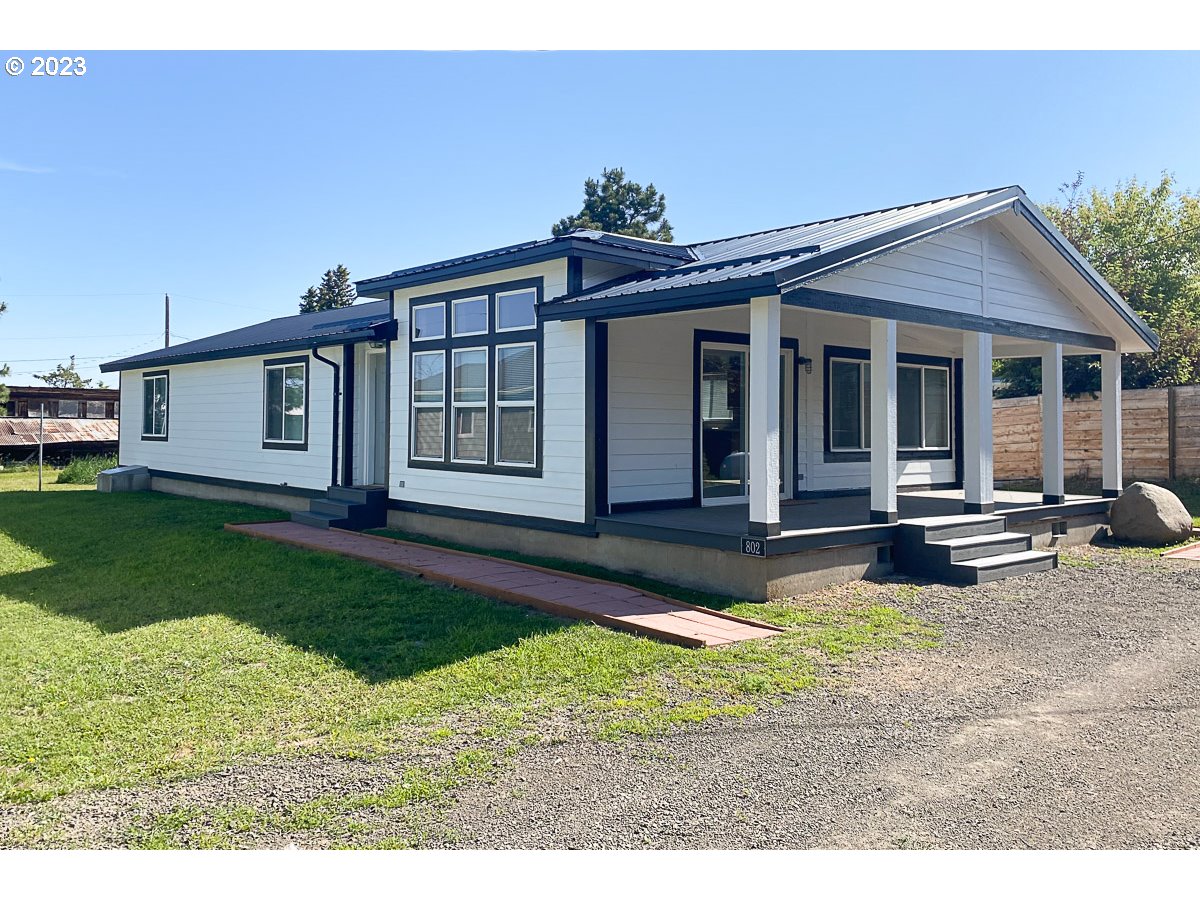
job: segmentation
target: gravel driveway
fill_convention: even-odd
[[[807,691],[749,717],[681,728],[662,738],[607,743],[581,737],[527,748],[501,766],[494,778],[461,786],[433,828],[419,822],[423,846],[665,848],[943,847],[1200,847],[1200,563],[1123,557],[1116,550],[1068,550],[1060,570],[969,588],[930,585],[917,592],[889,583],[854,587],[944,628],[937,649],[896,651],[853,666],[829,686]],[[386,789],[401,779],[412,759],[356,760],[305,757],[242,766],[187,781],[75,795],[40,805],[0,807],[0,846],[119,846],[131,843],[144,823],[186,807],[247,803],[270,812],[325,796]],[[336,839],[258,827],[234,832],[234,846],[330,845]],[[385,837],[413,833],[413,823],[369,812],[360,824]]]
[[[933,652],[892,654],[855,673],[842,690],[810,692],[749,719],[697,727],[634,746],[580,741],[525,753],[497,783],[464,794],[448,821],[461,846],[728,848],[752,847],[981,848],[1036,847],[1200,847],[1200,564],[1145,560],[1118,561],[1117,553],[1084,550],[1053,572],[964,589],[931,586],[921,591],[913,612],[945,626],[943,645]]]

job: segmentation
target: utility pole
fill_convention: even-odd
[[[170,348],[170,301],[169,294],[164,294],[165,321],[164,330],[164,348]]]
[[[38,451],[38,490],[40,493],[43,489],[43,457],[44,437],[45,403],[40,405]]]

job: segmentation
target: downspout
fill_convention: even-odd
[[[332,456],[331,469],[332,473],[331,486],[339,486],[339,448],[341,381],[339,364],[320,355],[317,348],[313,347],[311,352],[313,357],[331,367],[333,371],[333,401],[331,450]]]

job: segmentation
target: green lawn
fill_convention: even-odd
[[[31,802],[88,788],[137,784],[196,774],[252,757],[323,752],[346,755],[405,754],[442,742],[455,746],[451,776],[473,752],[489,758],[542,738],[541,727],[550,715],[567,715],[578,727],[603,739],[646,733],[715,715],[747,715],[760,704],[816,684],[826,671],[823,660],[842,660],[862,650],[932,642],[935,630],[880,602],[869,586],[802,603],[732,604],[713,596],[713,603],[789,627],[780,637],[713,650],[688,650],[431,585],[353,561],[251,539],[223,531],[224,522],[261,520],[276,515],[263,509],[154,494],[105,494],[58,485],[41,494],[28,492],[28,473],[0,475],[0,802]],[[677,591],[681,599],[705,599],[694,592]],[[446,773],[423,776],[448,785]],[[898,584],[883,593],[915,590]]]

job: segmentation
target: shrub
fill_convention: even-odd
[[[95,484],[99,473],[104,470],[119,465],[116,455],[97,456],[77,457],[71,460],[60,472],[56,480],[57,483],[74,484]]]

